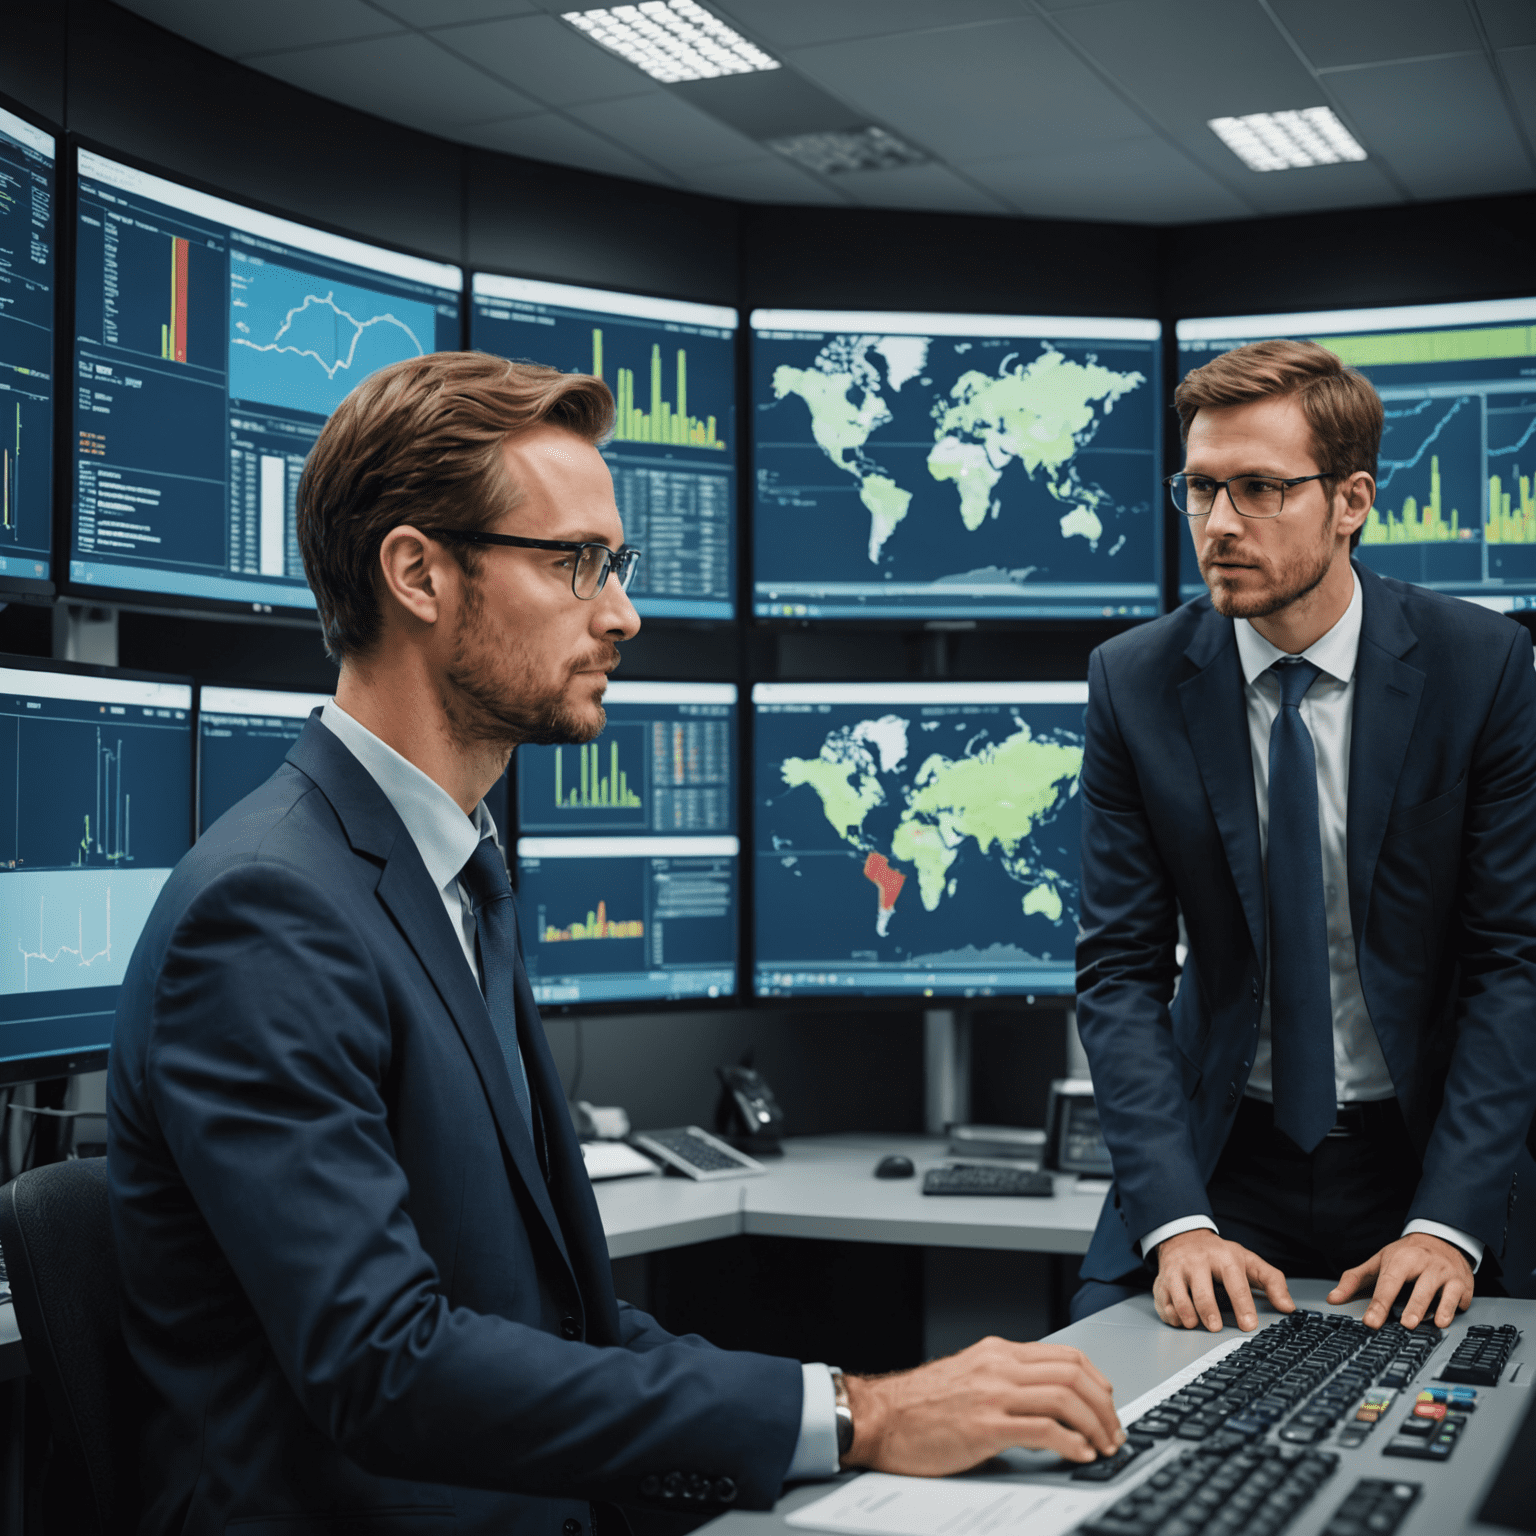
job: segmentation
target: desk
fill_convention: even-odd
[[[1407,1408],[1400,1397],[1388,1419],[1358,1450],[1340,1452],[1341,1465],[1317,1497],[1287,1529],[1284,1536],[1318,1536],[1359,1478],[1372,1477],[1423,1483],[1424,1491],[1397,1536],[1440,1536],[1469,1529],[1488,1482],[1531,1403],[1536,1374],[1536,1301],[1482,1300],[1451,1326],[1453,1334],[1472,1321],[1513,1322],[1525,1330],[1498,1389],[1480,1389],[1476,1418],[1451,1461],[1443,1466],[1382,1457],[1380,1449],[1389,1437],[1382,1431]],[[1051,1335],[1049,1341],[1075,1345],[1085,1351],[1115,1384],[1116,1403],[1128,1403],[1236,1332],[1229,1323],[1220,1335],[1172,1329],[1156,1320],[1149,1295],[1132,1299]],[[789,1491],[769,1513],[732,1512],[703,1527],[713,1536],[805,1536],[782,1517],[824,1495],[831,1484],[810,1484]],[[1290,1290],[1301,1307],[1362,1317],[1369,1298],[1330,1308],[1322,1299],[1331,1287],[1328,1281],[1295,1281]],[[1153,1467],[1184,1449],[1176,1443],[1149,1454],[1111,1486],[1119,1492],[1134,1487]],[[1065,1474],[1003,1470],[993,1474],[1003,1481],[1065,1483]],[[1429,1361],[1424,1380],[1434,1376],[1450,1349],[1444,1344]],[[1261,1299],[1259,1307],[1261,1325],[1274,1315]]]
[[[595,1187],[611,1257],[616,1259],[741,1234],[1021,1252],[1083,1254],[1087,1249],[1105,1197],[1076,1193],[1076,1175],[1057,1175],[1055,1198],[925,1197],[920,1189],[924,1170],[944,1163],[948,1142],[941,1137],[852,1135],[786,1139],[783,1158],[767,1159],[768,1173],[738,1180],[697,1182],[669,1176],[605,1181]],[[911,1158],[918,1170],[914,1179],[876,1180],[872,1171],[881,1158],[895,1152]]]

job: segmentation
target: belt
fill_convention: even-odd
[[[1348,1139],[1370,1137],[1403,1125],[1398,1100],[1394,1097],[1375,1101],[1354,1101],[1337,1106],[1335,1122],[1325,1135],[1330,1139]],[[1242,1104],[1249,1112],[1264,1120],[1268,1126],[1273,1126],[1273,1106],[1271,1102],[1245,1095]]]

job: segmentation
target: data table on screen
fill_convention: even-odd
[[[0,903],[7,943],[0,951],[0,1061],[106,1047],[118,989],[140,932],[171,869],[190,845],[192,695],[190,685],[0,667]]]
[[[1051,317],[761,310],[752,313],[753,613],[762,618],[871,618],[947,621],[994,618],[1154,617],[1160,610],[1162,513],[1159,486],[1160,325],[1157,321]]]
[[[78,162],[73,519],[69,579],[72,585],[253,607],[313,609],[296,535],[296,495],[301,469],[327,418],[355,386],[382,366],[460,345],[461,274],[459,268],[369,245],[255,210],[80,149]]]
[[[730,997],[737,989],[739,846],[737,837],[524,837],[517,841],[518,906],[524,957],[535,998],[541,1005],[682,1001]]]
[[[1376,572],[1511,612],[1536,605],[1536,299],[1179,321],[1177,331],[1181,375],[1244,343],[1282,337],[1317,341],[1371,379],[1382,399],[1385,414],[1374,505],[1363,528],[1355,557]],[[1183,534],[1180,591],[1185,600],[1204,593],[1191,536]]]
[[[328,695],[268,690],[203,686],[198,693],[198,827],[200,835],[232,807],[262,785],[278,769],[303,730],[310,713],[327,702]]]
[[[641,616],[729,620],[735,613],[736,426],[735,405],[736,311],[722,307],[475,272],[472,278],[471,346],[502,356],[600,377],[609,385],[617,405],[614,432],[604,447],[627,542],[645,551],[628,592]]]
[[[892,994],[970,996],[1071,993],[1075,987],[1074,951],[1079,901],[1080,775],[1087,687],[1086,683],[956,684],[758,684],[753,689],[754,989],[759,996]]]
[[[56,178],[54,136],[0,108],[0,584],[25,588],[49,581],[51,569]]]

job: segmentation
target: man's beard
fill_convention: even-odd
[[[1268,589],[1240,594],[1206,577],[1213,607],[1224,616],[1249,619],[1271,615],[1299,600],[1318,587],[1330,570],[1334,556],[1333,517],[1331,509],[1319,544],[1308,550],[1301,550],[1279,569],[1274,583]],[[1214,560],[1224,551],[1216,550],[1207,558]]]
[[[573,663],[555,686],[538,691],[534,668],[525,646],[513,642],[499,649],[486,621],[472,583],[446,676],[443,700],[445,714],[456,741],[463,746],[489,746],[509,750],[523,743],[544,745],[591,742],[606,725],[606,712],[597,703],[595,719],[582,716],[566,701],[570,679],[579,672],[612,671],[620,663],[619,651],[611,642]]]

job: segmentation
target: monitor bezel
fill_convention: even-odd
[[[55,138],[54,175],[54,207],[53,292],[50,377],[52,391],[49,454],[53,472],[48,512],[50,577],[45,579],[0,576],[0,596],[5,600],[40,606],[50,605],[57,593],[57,512],[60,496],[59,466],[62,455],[60,364],[63,337],[67,334],[66,286],[61,276],[66,270],[66,255],[72,256],[72,243],[66,248],[65,188],[60,166],[66,156],[68,135],[64,127],[7,94],[0,92],[0,107]],[[67,270],[73,271],[72,259]]]
[[[0,668],[126,681],[184,685],[190,689],[188,760],[191,790],[189,797],[188,850],[195,840],[197,709],[197,682],[192,676],[0,653]],[[72,1051],[0,1061],[0,1087],[43,1081],[100,1070],[107,1067],[111,1044],[87,1051]]]
[[[67,429],[55,423],[61,463],[69,467],[62,480],[56,475],[54,550],[58,595],[98,606],[197,618],[219,618],[280,623],[293,627],[321,629],[316,608],[286,603],[256,603],[72,582],[68,576],[74,519],[74,416],[72,399]],[[266,215],[383,250],[458,267],[460,271],[458,345],[454,350],[467,350],[469,272],[458,260],[399,243],[383,241],[340,225],[300,216],[282,206],[229,191],[226,187],[174,170],[159,162],[120,149],[88,135],[71,132],[67,135],[69,162],[67,189],[61,184],[61,205],[67,192],[69,274],[65,324],[55,332],[70,337],[70,368],[72,377],[78,276],[75,249],[78,216],[79,154],[83,150],[187,188]]]
[[[304,695],[326,699],[332,696],[312,689],[284,688],[238,682],[228,682],[212,679],[198,678],[193,691],[194,743],[193,816],[194,842],[203,835],[201,807],[202,789],[203,756],[201,726],[204,709],[203,697],[205,690],[223,688],[250,693],[285,695]]]

